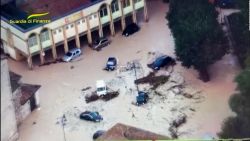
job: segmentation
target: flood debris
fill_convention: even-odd
[[[49,61],[39,65],[39,67],[48,65],[53,64],[64,62],[62,59],[55,59],[57,60]]]
[[[181,115],[177,117],[177,118],[170,123],[169,131],[171,135],[172,138],[178,138],[179,135],[178,128],[185,123],[186,123],[186,118],[188,117],[184,114]]]
[[[82,89],[82,91],[86,91],[92,88],[89,86],[87,87]]]
[[[117,91],[113,91],[115,92],[109,92],[105,95],[100,98],[104,100],[104,101],[108,101],[118,96],[119,94],[119,92]]]
[[[114,91],[110,92],[106,92],[108,93],[102,96],[98,96],[96,92],[92,92],[92,94],[90,95],[86,95],[85,98],[86,103],[88,103],[96,101],[100,99],[104,101],[108,101],[118,96],[119,95],[119,91]]]
[[[150,72],[148,75],[142,78],[140,78],[134,81],[134,83],[138,85],[138,84],[142,84],[149,83],[151,86],[152,84],[152,89],[154,90],[159,86],[167,82],[169,78],[169,76],[162,75],[158,76],[156,76],[154,72]]]
[[[95,93],[90,94],[92,95],[86,95],[85,98],[86,103],[89,103],[95,101],[99,99],[99,96]]]

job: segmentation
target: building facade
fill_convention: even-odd
[[[111,35],[115,36],[116,29],[114,25],[115,22],[120,22],[122,29],[124,29],[126,25],[126,16],[132,16],[133,22],[137,23],[137,12],[141,10],[144,14],[144,18],[146,22],[148,19],[147,0],[97,0],[87,5],[67,13],[56,19],[52,19],[50,23],[39,25],[31,28],[25,29],[20,28],[14,25],[9,23],[5,17],[1,15],[1,43],[3,47],[5,53],[9,54],[13,58],[17,60],[24,58],[27,60],[28,67],[31,69],[33,68],[33,63],[32,58],[39,53],[41,65],[45,63],[47,54],[46,55],[44,51],[51,50],[52,55],[55,60],[57,59],[57,47],[63,44],[64,52],[68,52],[69,48],[68,42],[71,40],[75,40],[76,47],[81,48],[80,40],[80,36],[86,35],[87,37],[88,44],[91,45],[93,41],[92,37],[93,31],[98,31],[99,36],[102,37],[103,35],[103,26],[109,26],[110,31]]]
[[[15,109],[14,105],[12,92],[11,88],[9,72],[7,61],[6,59],[1,59],[1,141],[16,141],[18,137],[17,126],[16,116],[15,113]]]

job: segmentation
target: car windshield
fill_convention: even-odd
[[[72,56],[72,53],[71,52],[67,52],[66,55],[66,56],[70,56],[68,57]]]
[[[90,115],[93,117],[97,117],[99,115],[95,112],[92,112]]]
[[[105,89],[105,87],[101,87],[96,89],[98,90],[96,91],[104,91]]]
[[[157,58],[154,63],[154,65],[158,66],[162,64],[162,63],[165,58],[165,56],[160,56],[162,57]]]
[[[114,65],[114,62],[113,61],[109,61],[108,60],[107,65]]]

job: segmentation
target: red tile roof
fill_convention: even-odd
[[[21,5],[20,4],[20,8],[30,14],[38,13],[42,13],[49,12],[49,16],[48,17],[52,18],[60,16],[65,14],[75,9],[80,7],[91,3],[91,0],[26,0],[28,1]]]
[[[118,123],[97,139],[99,140],[97,141],[108,141],[113,140],[111,141],[118,140],[158,140],[169,139],[168,137],[164,136],[141,129],[134,127],[126,125],[119,123]]]
[[[20,104],[23,105],[34,95],[41,86],[39,85],[22,84],[21,87],[21,93]]]

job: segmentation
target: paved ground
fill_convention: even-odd
[[[40,92],[41,109],[34,112],[26,119],[20,127],[20,141],[58,141],[63,140],[63,134],[62,127],[57,124],[58,119],[65,113],[72,117],[77,116],[72,113],[66,113],[69,111],[83,110],[87,108],[96,108],[81,101],[82,94],[81,89],[90,86],[94,87],[95,81],[99,79],[108,80],[115,76],[115,72],[106,72],[102,70],[108,56],[118,56],[120,64],[124,64],[128,61],[138,59],[146,70],[146,65],[149,59],[148,52],[158,52],[174,56],[174,42],[166,22],[165,17],[168,5],[162,4],[161,0],[149,1],[149,15],[150,19],[148,23],[144,23],[141,18],[139,24],[141,27],[141,31],[130,37],[126,38],[122,37],[120,33],[116,33],[111,45],[99,52],[93,51],[86,47],[83,48],[83,55],[77,60],[71,63],[60,63],[36,68],[32,71],[27,70],[26,62],[15,62],[9,59],[10,69],[23,76],[22,82],[42,85]],[[206,132],[214,135],[220,130],[220,126],[223,119],[232,114],[228,106],[228,98],[234,91],[236,85],[232,82],[234,77],[238,72],[238,68],[232,56],[228,55],[211,67],[211,74],[212,78],[211,82],[205,84],[197,79],[197,72],[191,69],[186,69],[177,64],[176,71],[181,73],[185,77],[186,83],[197,89],[201,89],[204,93],[205,101],[196,105],[196,111],[182,128],[183,132],[182,138],[201,138]],[[119,115],[119,106],[119,101],[115,100],[113,105],[109,103],[107,104],[100,102],[96,105],[104,106],[104,111],[99,111],[102,113],[110,109],[116,116],[105,117],[112,122],[104,122],[99,125],[81,121],[77,119],[68,121],[73,126],[66,128],[66,136],[67,140],[78,141],[84,140],[89,141],[94,130],[100,128],[108,129],[117,122],[123,122],[166,135],[169,135],[167,126],[162,125],[161,121],[156,120],[151,123],[146,124],[139,120],[126,122],[126,118],[124,114]],[[127,99],[123,95],[119,100]],[[154,128],[153,124],[159,126]],[[70,66],[74,66],[73,70]]]

